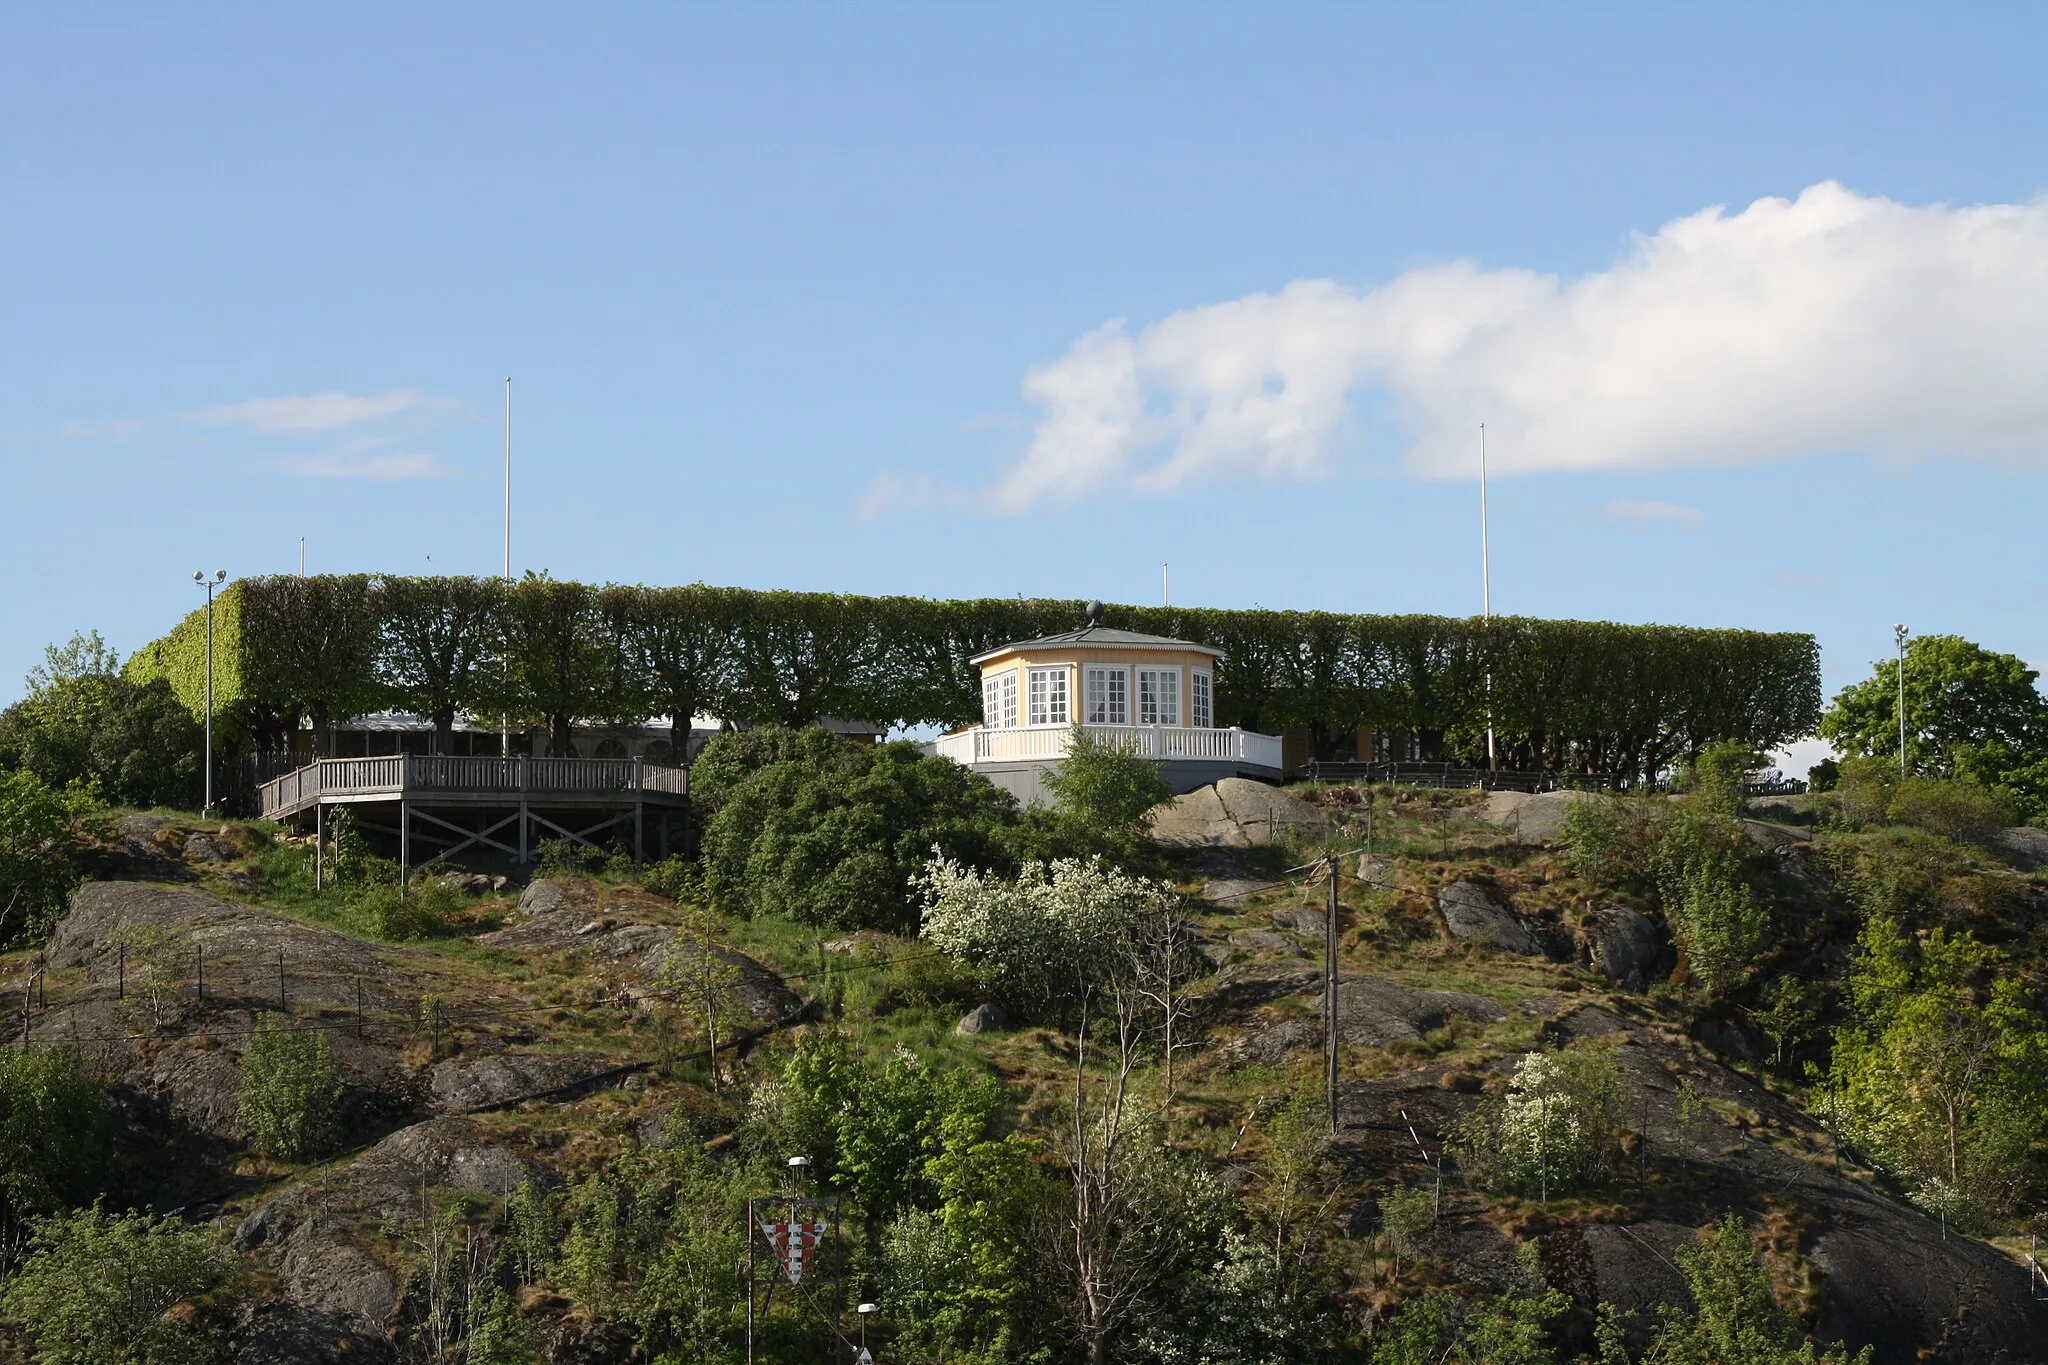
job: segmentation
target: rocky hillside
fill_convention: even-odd
[[[1569,796],[1288,791],[1226,781],[1154,812],[1155,856],[1194,901],[1200,961],[1183,1071],[1165,1112],[1178,1141],[1229,1191],[1270,1179],[1264,1136],[1276,1106],[1319,1076],[1325,890],[1310,855],[1342,851],[1337,1131],[1318,1155],[1329,1186],[1303,1215],[1359,1359],[1401,1303],[1435,1286],[1469,1296],[1522,1293],[1536,1279],[1570,1305],[1548,1328],[1562,1358],[1593,1350],[1597,1306],[1633,1310],[1628,1338],[1640,1350],[1662,1305],[1688,1307],[1680,1251],[1731,1210],[1761,1233],[1777,1298],[1820,1339],[1870,1347],[1877,1362],[2040,1360],[2047,1321],[2014,1248],[1945,1231],[1819,1124],[1741,995],[1708,1007],[1668,983],[1681,955],[1656,907],[1587,885],[1559,855]],[[424,1358],[429,1227],[456,1217],[473,1258],[509,1247],[508,1204],[526,1190],[565,1190],[637,1152],[685,1144],[712,1162],[738,1161],[780,1066],[800,1038],[830,1032],[881,1058],[898,1049],[1002,1082],[1009,1118],[1051,1165],[1073,1050],[1052,1027],[1018,1027],[916,941],[733,922],[705,944],[675,901],[626,877],[454,878],[438,929],[411,942],[384,941],[276,888],[280,852],[261,831],[134,816],[119,823],[44,953],[13,956],[11,986],[31,1043],[76,1047],[115,1097],[124,1198],[225,1229],[250,1276],[222,1333],[240,1362]],[[1454,1134],[1530,1051],[1564,1047],[1612,1059],[1620,1142],[1599,1179],[1548,1196],[1503,1193],[1463,1167]],[[251,1152],[238,1115],[242,1056],[262,1030],[319,1031],[344,1088],[334,1135],[317,1160],[288,1161]],[[1798,811],[1754,812],[1742,827],[1778,889],[1776,927],[1763,972],[1836,977],[1854,925]],[[521,1284],[511,1306],[537,1359],[589,1362],[636,1359],[630,1327],[556,1284]],[[714,1071],[677,1013],[675,963],[704,952],[739,1004],[734,1048]],[[2041,894],[2020,836],[1977,874],[2009,886],[2007,939],[2024,941]],[[1422,1188],[1431,1196],[1426,1226],[1390,1229],[1388,1195]]]

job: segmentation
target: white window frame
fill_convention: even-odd
[[[1070,667],[1066,665],[1030,667],[1027,671],[1026,700],[1026,727],[1066,726],[1071,725]]]
[[[1130,670],[1127,665],[1083,665],[1083,723],[1090,725],[1125,726],[1129,724],[1131,700]]]
[[[1014,668],[986,675],[984,679],[984,728],[1005,729],[1016,728],[1018,704],[1017,672]]]
[[[1214,692],[1213,673],[1202,670],[1191,670],[1189,677],[1188,715],[1190,728],[1215,728],[1214,713]]]
[[[1137,670],[1135,722],[1142,726],[1180,727],[1181,669],[1174,667],[1142,667]]]

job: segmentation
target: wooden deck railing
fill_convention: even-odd
[[[422,796],[445,792],[476,796],[502,795],[544,801],[548,796],[653,793],[680,795],[687,793],[687,771],[631,759],[585,759],[397,755],[376,757],[319,760],[259,786],[259,812],[265,816],[296,808],[322,797]]]

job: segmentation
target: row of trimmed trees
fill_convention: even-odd
[[[387,706],[430,717],[444,746],[458,712],[547,725],[553,752],[567,753],[571,725],[672,716],[680,734],[695,714],[799,726],[827,716],[886,723],[956,725],[979,719],[976,653],[1079,626],[1085,609],[1080,601],[1008,599],[950,601],[691,586],[586,585],[530,575],[522,580],[351,575],[243,579],[216,603],[215,697],[220,711],[256,748],[279,749],[305,716],[323,753],[335,721]],[[1297,726],[1335,734],[1356,727],[1417,737],[1431,755],[1481,754],[1490,721],[1511,767],[1650,774],[1718,739],[1767,746],[1812,733],[1821,710],[1817,650],[1810,635],[1561,621],[1109,606],[1105,624],[1217,646],[1217,723],[1270,732]],[[130,659],[132,676],[164,676],[196,710],[203,690],[203,611]]]

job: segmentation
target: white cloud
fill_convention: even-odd
[[[53,434],[62,440],[129,442],[139,437],[148,425],[143,419],[130,417],[64,422],[54,429]]]
[[[1834,451],[2000,459],[2037,466],[2048,443],[2048,385],[2039,381],[2048,346],[2048,199],[2019,205],[1915,206],[1857,194],[1831,181],[1730,214],[1717,207],[1665,224],[1608,269],[1573,279],[1462,262],[1413,270],[1370,290],[1319,279],[1177,313],[1134,332],[1117,320],[1082,335],[1064,356],[1029,370],[1021,387],[1042,412],[1027,451],[985,494],[994,509],[1013,512],[1118,488],[1163,492],[1193,481],[1240,476],[1314,478],[1358,442],[1350,430],[1357,398],[1377,392],[1410,435],[1405,464],[1421,477],[1466,477],[1476,472],[1478,424],[1486,422],[1494,471],[1629,470],[1752,463]]]
[[[336,454],[275,457],[258,462],[260,468],[301,477],[322,478],[353,478],[379,480],[404,480],[454,477],[460,472],[444,464],[435,455],[420,453],[385,453],[381,454]]]
[[[333,430],[393,416],[448,407],[448,401],[412,390],[395,390],[377,394],[355,395],[333,392],[256,399],[194,410],[183,414],[185,421],[208,426],[236,426],[269,433]]]
[[[1601,504],[1596,511],[1600,520],[1613,523],[1674,524],[1686,526],[1700,526],[1707,520],[1705,511],[1693,507],[1661,501],[1650,500],[1612,499]]]

